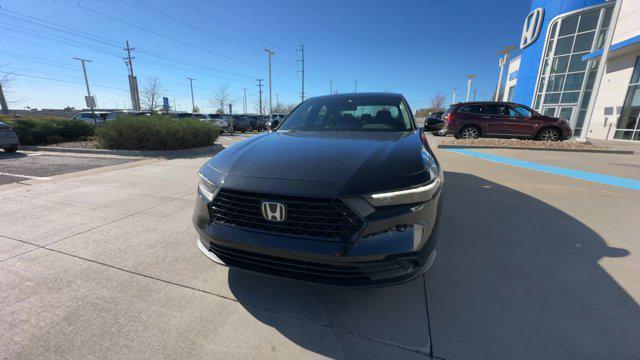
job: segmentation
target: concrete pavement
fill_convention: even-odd
[[[437,154],[446,169],[446,186],[438,258],[429,276],[400,286],[376,289],[344,289],[279,279],[221,267],[204,257],[195,246],[196,236],[190,222],[197,181],[196,171],[206,158],[158,159],[119,165],[115,168],[20,184],[0,186],[0,323],[0,354],[8,358],[319,358],[427,358],[431,349],[440,358],[632,358],[640,352],[640,265],[640,245],[635,241],[640,223],[640,195],[636,191],[509,167],[438,150]],[[637,177],[631,164],[638,159],[597,159],[591,169]],[[219,140],[230,147],[242,136]],[[563,153],[546,154],[560,161],[568,161]]]

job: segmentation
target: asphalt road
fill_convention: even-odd
[[[347,289],[295,282],[235,270],[216,265],[198,251],[191,222],[198,168],[207,158],[174,159],[126,164],[116,170],[16,186],[0,186],[0,352],[6,358],[117,358],[368,358],[430,358],[459,359],[556,359],[637,358],[640,350],[640,249],[637,233],[640,226],[640,191],[512,166],[447,151],[435,150],[445,169],[446,184],[437,259],[428,276],[403,285],[376,289]],[[494,151],[503,156],[639,180],[638,156]],[[220,140],[231,146],[241,140],[240,136]]]
[[[135,158],[111,157],[75,154],[71,155],[58,154],[54,155],[50,153],[38,152],[26,152],[8,153],[0,152],[0,185],[22,181],[30,179],[36,179],[47,180],[52,176],[107,166],[125,163],[138,160]]]

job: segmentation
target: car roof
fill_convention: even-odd
[[[393,98],[402,99],[403,95],[398,93],[380,92],[362,92],[358,93],[347,93],[335,94],[320,96],[309,98],[310,99],[318,99],[331,98],[346,99],[361,98],[370,97]]]
[[[479,105],[486,104],[492,104],[511,105],[523,105],[516,103],[512,102],[498,101],[469,101],[467,102],[459,102],[452,105],[469,105],[474,104],[472,105],[481,104]]]

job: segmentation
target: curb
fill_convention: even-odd
[[[447,149],[466,149],[464,148],[473,149],[499,149],[522,150],[548,151],[571,152],[595,153],[614,154],[621,154],[632,155],[636,153],[634,151],[626,150],[618,150],[596,149],[573,149],[551,148],[545,148],[541,147],[537,148],[529,147],[501,146],[493,146],[471,145],[458,145],[438,144],[436,148]]]
[[[20,150],[66,153],[95,154],[96,155],[112,155],[138,157],[175,157],[186,156],[205,155],[220,151],[225,148],[219,144],[213,144],[215,145],[187,149],[173,150],[150,151],[142,150],[119,150],[97,149],[69,148],[46,146],[20,146]]]

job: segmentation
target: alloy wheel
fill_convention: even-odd
[[[479,132],[477,128],[473,127],[468,127],[464,129],[463,130],[461,136],[464,139],[477,139],[479,136]]]
[[[545,141],[558,141],[559,137],[558,131],[554,129],[545,129],[540,135],[540,140]]]

